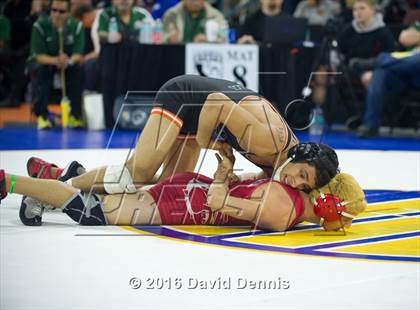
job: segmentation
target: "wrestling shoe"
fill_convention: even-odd
[[[27,163],[27,171],[29,176],[37,178],[46,179],[58,179],[61,181],[66,181],[71,178],[83,174],[86,170],[81,164],[76,161],[71,162],[63,169],[52,163],[47,162],[39,158],[35,157],[31,157]],[[56,178],[53,178],[51,174],[51,167],[57,168]]]
[[[27,172],[30,177],[45,179],[53,179],[52,175],[51,174],[51,167],[52,167],[58,168],[58,166],[54,164],[45,161],[39,158],[35,157],[31,157],[27,162]]]
[[[82,118],[79,117],[79,118],[73,115],[70,115],[69,122],[69,127],[76,129],[80,129],[84,127],[84,123],[82,119]]]
[[[19,212],[19,217],[22,223],[27,226],[38,226],[42,225],[42,216],[45,210],[49,210],[54,208],[50,206],[37,200],[27,196],[24,196],[22,200]]]
[[[2,169],[0,169],[0,203],[7,195],[6,186],[6,182],[5,171]]]
[[[37,119],[37,127],[39,130],[52,128],[52,125],[49,119],[42,116],[38,116]]]
[[[59,175],[57,171],[58,180],[64,182],[74,177],[76,177],[86,172],[86,169],[80,163],[76,161],[72,161],[63,169]]]

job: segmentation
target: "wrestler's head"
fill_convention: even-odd
[[[364,193],[357,181],[349,174],[345,173],[339,173],[327,184],[321,188],[311,191],[309,195],[314,205],[314,213],[320,218],[320,223],[324,229],[329,231],[333,230],[337,230],[343,227],[350,227],[353,218],[366,209],[367,205]]]
[[[301,143],[296,145],[288,151],[288,163],[281,169],[280,176],[280,181],[300,190],[307,192],[315,188],[319,188],[325,185],[339,172],[338,164],[338,158],[336,152],[328,146],[323,144],[309,142],[307,143]]]

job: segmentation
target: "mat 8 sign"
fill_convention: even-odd
[[[185,70],[186,74],[197,74],[203,76],[230,80],[238,83],[247,88],[258,91],[258,82],[259,62],[258,47],[255,45],[242,45],[220,44],[187,44],[185,60],[186,66]]]

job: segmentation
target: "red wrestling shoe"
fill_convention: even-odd
[[[35,157],[31,157],[27,162],[27,171],[29,176],[31,177],[45,179],[57,179],[52,177],[51,172],[51,168],[53,167],[58,168],[58,166],[52,163],[47,162],[39,158]],[[60,170],[62,171],[57,171],[57,178],[60,176],[63,169]]]
[[[81,164],[76,161],[71,162],[64,168],[60,168],[56,165],[52,163],[47,162],[39,158],[31,157],[27,163],[27,167],[28,175],[36,178],[47,179],[57,179],[64,182],[71,178],[78,176],[86,172],[86,170]],[[57,178],[53,178],[51,174],[51,168],[53,167],[57,168],[56,177]]]
[[[6,197],[7,195],[6,186],[6,182],[5,171],[2,169],[0,169],[0,201]]]

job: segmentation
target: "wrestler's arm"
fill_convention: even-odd
[[[212,134],[219,124],[222,123],[240,140],[248,141],[249,146],[247,151],[260,155],[265,155],[279,152],[284,143],[279,135],[275,133],[273,129],[267,124],[261,122],[247,110],[234,102],[228,97],[221,93],[211,93],[207,98],[200,113],[197,133],[196,138],[197,142],[203,147],[207,146],[211,140]]]

